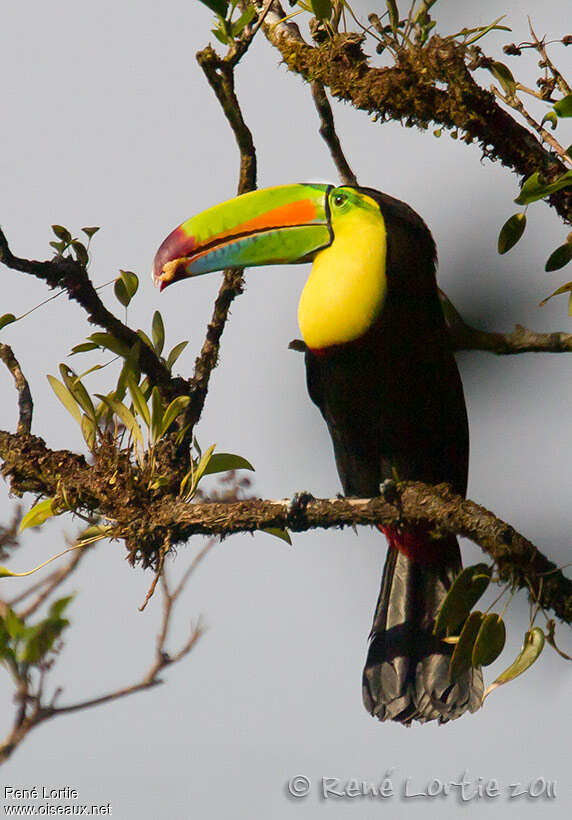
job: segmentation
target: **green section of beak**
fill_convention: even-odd
[[[297,184],[258,190],[217,205],[189,219],[172,232],[162,244],[155,258],[153,276],[156,284],[162,288],[178,279],[227,268],[303,262],[331,243],[332,239],[326,207],[327,193],[331,186],[323,184]]]

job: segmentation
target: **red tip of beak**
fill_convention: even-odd
[[[194,236],[187,236],[180,226],[178,227],[163,241],[156,254],[153,264],[153,280],[155,285],[162,291],[175,278],[172,272],[170,276],[164,275],[164,269],[167,264],[173,260],[182,259],[190,255],[195,247],[195,240]]]

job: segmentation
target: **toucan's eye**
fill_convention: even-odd
[[[337,193],[333,195],[332,199],[333,205],[339,207],[343,205],[346,201],[347,200],[347,196],[343,193]]]

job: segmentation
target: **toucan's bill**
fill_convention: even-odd
[[[317,251],[330,245],[332,238],[328,210],[328,195],[331,185],[302,183],[257,190],[237,197],[200,213],[181,224],[162,243],[155,257],[153,268],[153,281],[161,289],[180,279],[226,268],[304,262],[312,258]]]

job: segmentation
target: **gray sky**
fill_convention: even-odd
[[[409,775],[411,790],[422,790],[430,780],[498,779],[503,796],[465,805],[463,817],[566,817],[572,805],[568,753],[571,668],[549,648],[526,676],[492,694],[483,711],[444,727],[378,724],[361,707],[361,673],[386,546],[378,533],[363,530],[296,535],[293,548],[265,535],[230,538],[211,553],[189,588],[172,635],[182,641],[190,619],[202,614],[209,630],[185,663],[166,672],[164,686],[119,703],[52,722],[33,733],[2,771],[2,783],[19,787],[67,785],[80,791],[80,803],[111,803],[116,818],[255,817],[378,817],[385,809],[394,817],[457,817],[457,799],[318,800],[320,777],[379,781],[390,768],[398,792]],[[129,310],[129,323],[148,330],[154,309],[162,310],[170,344],[191,339],[179,370],[190,372],[220,281],[215,274],[157,294],[147,277],[156,248],[167,233],[188,216],[235,193],[238,161],[231,134],[193,56],[209,40],[212,15],[197,2],[55,2],[5,5],[0,33],[0,70],[4,79],[0,161],[0,219],[15,254],[45,259],[54,221],[77,231],[84,225],[100,225],[90,270],[98,285],[113,278],[121,267],[141,274],[141,291]],[[538,309],[538,301],[570,276],[543,273],[546,256],[565,239],[566,229],[542,203],[529,208],[529,228],[520,244],[504,258],[495,253],[499,227],[516,208],[517,181],[504,168],[481,160],[479,149],[391,124],[379,126],[346,105],[335,108],[339,133],[359,181],[410,202],[431,226],[440,254],[440,283],[466,318],[488,329],[509,330],[517,321],[540,331],[570,328],[565,297]],[[200,443],[243,454],[255,464],[254,493],[272,499],[306,488],[317,496],[340,492],[327,431],[306,393],[302,357],[286,348],[297,334],[296,307],[306,267],[248,272],[246,294],[236,302],[198,435]],[[528,356],[500,359],[474,353],[459,356],[471,426],[470,497],[494,510],[561,564],[569,563],[572,510],[570,503],[570,360],[565,356]],[[104,544],[87,560],[73,587],[79,593],[69,612],[75,624],[52,680],[65,685],[62,704],[132,682],[150,661],[159,601],[137,612],[152,577],[127,566],[121,544]],[[260,186],[336,178],[318,133],[308,89],[286,70],[261,36],[238,71],[237,88],[258,148]],[[53,447],[82,448],[81,437],[45,379],[89,331],[80,311],[60,298],[1,333],[14,348],[30,381],[36,406],[33,431]],[[531,13],[538,32],[560,36],[570,3],[560,0],[537,7],[523,0],[511,3],[507,21],[514,33],[488,38],[489,49],[526,37],[526,14]],[[1,312],[21,313],[50,295],[40,282],[4,269],[5,294]],[[73,523],[61,518],[42,533],[31,533],[14,569],[30,567],[62,547],[62,530],[73,534]],[[489,0],[473,11],[443,0],[439,20],[442,33],[489,22],[507,9]],[[486,675],[489,682],[517,655],[529,611],[522,594],[510,604],[507,650]],[[557,781],[557,800],[508,799],[508,785],[541,777]],[[16,400],[9,375],[0,371],[5,398],[0,409],[0,428],[16,427]],[[297,800],[285,796],[287,779],[303,773],[313,781],[309,797]],[[200,543],[181,548],[171,568],[175,574],[187,566]],[[8,675],[0,677],[6,728],[12,707]],[[571,76],[572,49],[555,48],[554,57]],[[465,562],[481,560],[479,548],[464,544]],[[560,125],[564,144],[572,142],[570,124]],[[562,628],[561,643],[570,652],[570,635]],[[3,519],[9,516],[12,502],[4,498]]]

